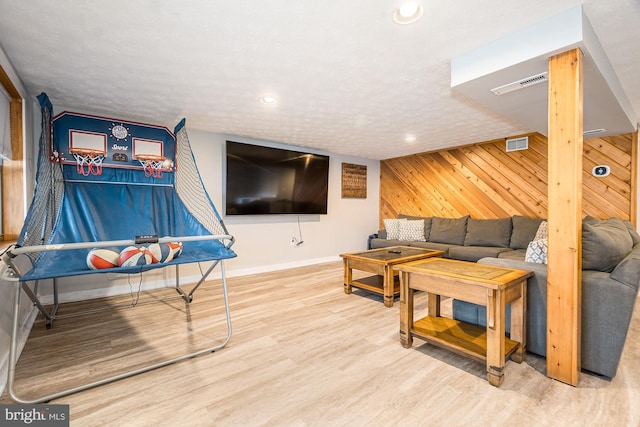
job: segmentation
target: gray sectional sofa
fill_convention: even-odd
[[[628,331],[638,291],[640,278],[640,237],[630,222],[614,219],[603,220],[587,217],[583,221],[582,324],[581,361],[582,369],[611,378],[615,376]],[[377,236],[370,240],[370,247],[375,248],[402,245],[443,250],[448,258],[534,271],[534,276],[528,280],[527,299],[527,351],[544,357],[546,353],[546,302],[547,268],[545,264],[524,261],[528,245],[534,238],[543,219],[516,216],[502,219],[473,219],[468,216],[457,218],[420,217],[399,215],[409,221],[424,221],[424,236],[419,240],[393,239],[388,239],[387,230],[379,230]],[[486,325],[486,311],[484,307],[462,301],[453,301],[453,318],[475,324]]]

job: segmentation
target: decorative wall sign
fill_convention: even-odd
[[[367,165],[359,165],[346,163],[342,163],[342,198],[367,198]]]

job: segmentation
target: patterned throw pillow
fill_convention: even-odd
[[[533,240],[535,241],[540,240],[546,240],[548,235],[548,226],[547,221],[542,221],[539,226],[535,236]]]
[[[547,239],[538,239],[540,240],[535,240],[529,243],[526,251],[525,258],[525,262],[530,262],[534,263],[547,264]]]
[[[406,219],[383,219],[384,226],[387,233],[387,240],[399,240],[399,226],[400,222],[406,221]]]
[[[424,230],[424,220],[407,220],[399,222],[399,240],[404,241],[425,241]]]

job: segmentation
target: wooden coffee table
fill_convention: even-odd
[[[347,253],[339,255],[343,258],[344,272],[344,291],[347,295],[352,293],[352,286],[374,292],[383,295],[384,305],[391,308],[394,303],[394,296],[400,292],[399,283],[397,279],[398,273],[394,267],[399,264],[432,257],[438,257],[444,255],[443,251],[411,247],[395,246],[358,252]],[[376,275],[353,281],[352,269],[373,273]]]
[[[503,384],[505,360],[509,357],[520,364],[524,360],[526,346],[525,337],[526,290],[527,278],[534,274],[530,271],[513,269],[453,260],[435,258],[403,264],[395,267],[400,271],[401,290],[400,295],[400,341],[405,348],[411,348],[414,336],[439,346],[486,363],[488,381],[495,386]],[[447,296],[485,306],[487,310],[486,328],[447,318],[440,317],[440,295]],[[428,316],[414,322],[414,290],[422,290],[428,293]],[[505,306],[511,303],[511,321],[510,338],[505,338]]]

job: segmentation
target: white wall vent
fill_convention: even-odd
[[[602,128],[598,129],[595,129],[583,131],[583,136],[587,136],[600,133],[606,132],[606,129]]]
[[[526,135],[525,137],[515,138],[506,140],[506,151],[508,152],[528,149],[528,138]]]
[[[546,71],[529,77],[527,77],[511,83],[507,84],[491,89],[494,94],[500,96],[511,92],[542,83],[548,81],[547,73]]]

